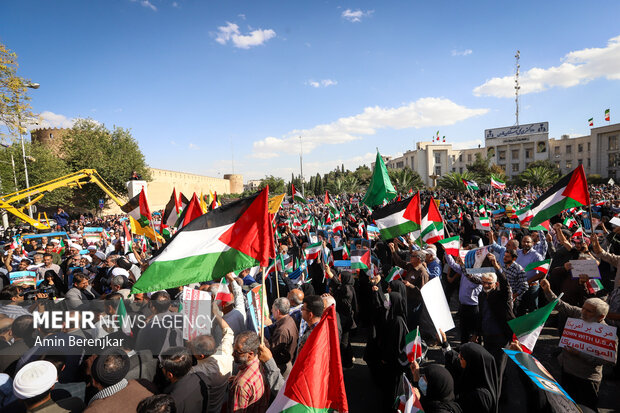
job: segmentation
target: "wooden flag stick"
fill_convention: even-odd
[[[266,277],[265,267],[262,267],[262,285],[260,299],[260,305],[258,311],[261,313],[258,315],[260,318],[260,340],[261,344],[264,344],[264,318],[263,309],[265,298],[265,275]]]

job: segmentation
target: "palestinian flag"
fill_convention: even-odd
[[[298,192],[295,188],[293,184],[291,184],[292,189],[292,193],[293,201],[305,204],[307,204],[307,200],[305,198],[302,193]]]
[[[534,215],[529,226],[535,226],[549,219],[567,209],[578,206],[585,206],[590,204],[590,199],[583,165],[580,165],[569,174],[560,179],[557,183],[543,194],[532,204],[531,209]]]
[[[419,328],[416,329],[408,333],[405,338],[406,344],[405,348],[407,355],[408,361],[412,362],[422,357],[422,353],[421,338]]]
[[[400,267],[396,266],[394,266],[389,272],[386,278],[386,281],[389,282],[395,280],[401,279],[404,274],[405,274],[405,270]]]
[[[551,258],[546,260],[531,263],[524,268],[524,270],[526,273],[533,270],[547,274],[549,270],[550,266]]]
[[[455,236],[453,237],[441,240],[438,241],[439,245],[440,243],[444,249],[446,253],[446,254],[454,256],[459,256],[460,242],[460,238],[459,236]]]
[[[586,285],[589,294],[595,294],[599,291],[603,290],[604,288],[600,280],[598,279],[589,279]]]
[[[362,201],[365,204],[369,207],[381,206],[385,201],[389,201],[396,198],[397,194],[395,189],[390,180],[386,166],[379,152],[377,150],[377,154],[374,169],[372,177],[366,193]]]
[[[127,253],[132,251],[132,235],[128,228],[127,229],[126,221],[123,221],[124,239],[123,237],[124,254],[128,254]]]
[[[259,193],[251,197],[241,199],[216,209],[193,220],[176,233],[172,239],[151,259],[149,267],[133,286],[132,293],[148,292],[171,288],[192,283],[218,279],[228,272],[249,268],[258,265],[267,267],[270,257],[275,256],[272,231],[268,213],[268,186]]]
[[[308,260],[314,260],[319,257],[320,254],[322,249],[322,245],[321,241],[316,243],[312,244],[305,248],[305,259]]]
[[[493,175],[491,175],[491,184],[492,188],[503,190],[506,188],[506,183]]]
[[[280,255],[278,255],[278,259],[277,264],[278,271],[285,272],[292,272],[294,268],[294,263],[292,255],[287,257],[288,258],[284,258]]]
[[[562,295],[562,293],[556,300],[537,310],[517,318],[508,321],[508,324],[512,330],[516,338],[528,353],[532,352],[545,323]]]
[[[550,228],[550,222],[551,221],[547,220],[536,226],[530,227],[529,230],[532,231],[545,231],[549,232]]]
[[[399,386],[397,392],[398,395],[395,401],[395,408],[398,412],[403,413],[412,413],[421,412],[423,413],[423,409],[421,405],[420,401],[417,397],[412,386],[408,380],[405,374],[403,372]]]
[[[125,334],[129,336],[133,336],[130,323],[129,324],[128,314],[124,303],[124,299],[120,298],[116,313],[118,318],[121,330]]]
[[[437,206],[435,200],[431,197],[427,202],[421,212],[421,239],[428,244],[432,244],[444,238],[444,231],[443,220]]]
[[[149,223],[152,218],[148,205],[145,193],[143,187],[141,192],[128,201],[128,203],[122,206],[121,210],[126,213],[133,218],[143,227],[149,226]]]
[[[324,202],[329,208],[330,212],[334,214],[338,214],[339,212],[337,208],[333,203],[329,196],[328,190],[327,192],[326,190]]]
[[[610,121],[610,109],[606,109],[604,113],[605,117],[605,121]]]
[[[418,232],[417,236],[419,236],[420,225],[421,221],[421,215],[419,197],[419,193],[410,198],[405,200],[393,203],[377,209],[372,213],[371,218],[376,224],[382,238],[386,240],[395,238],[399,236],[407,234],[411,232]]]
[[[572,217],[568,217],[563,221],[563,225],[570,229],[571,228],[574,226],[578,225],[577,221]]]
[[[194,193],[191,200],[187,206],[182,212],[178,226],[180,228],[184,227],[197,218],[203,215],[203,211],[198,196]]]
[[[589,126],[594,126],[593,118],[589,118],[588,120]]]
[[[370,250],[366,250],[362,249],[363,250],[354,250],[351,255],[351,269],[362,269],[364,270],[370,268],[371,262],[370,255]]]
[[[341,219],[337,219],[332,222],[332,232],[343,231],[343,227]]]
[[[347,413],[349,409],[345,389],[342,365],[339,346],[339,341],[335,309],[333,305],[324,310],[320,321],[314,328],[300,352],[284,385],[268,409],[266,413],[326,413],[335,411]]]
[[[348,247],[345,242],[343,245],[342,252],[342,259],[345,260],[349,260],[350,258],[350,252]]]
[[[472,180],[470,180],[462,179],[463,184],[465,185],[466,189],[476,190],[480,189],[479,188],[476,182]]]
[[[227,302],[232,302],[234,299],[233,295],[230,291],[228,284],[228,283],[225,277],[222,277],[222,278],[219,284],[218,289],[216,293],[215,298],[216,301],[220,301],[224,303]]]
[[[173,192],[169,201],[165,206],[161,222],[163,227],[176,227],[178,219],[181,215],[182,206],[179,198],[177,197],[175,188],[173,188]]]

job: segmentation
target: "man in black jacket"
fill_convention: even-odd
[[[208,411],[208,389],[206,379],[202,373],[190,373],[192,365],[192,356],[189,350],[183,347],[172,347],[160,356],[162,372],[170,384],[164,389],[164,393],[171,395],[174,399],[177,413],[200,413]]]

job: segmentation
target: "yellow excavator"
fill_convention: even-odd
[[[39,201],[48,193],[60,187],[81,188],[85,185],[90,183],[94,183],[100,187],[110,198],[120,206],[125,204],[120,195],[110,187],[95,169],[83,169],[68,175],[6,195],[0,196],[0,208],[4,209],[38,230],[43,230],[50,229],[49,221],[46,218],[44,223],[39,219],[31,218],[25,211],[32,205]],[[15,204],[29,197],[32,199],[24,205],[18,207]]]

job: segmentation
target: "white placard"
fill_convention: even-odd
[[[616,354],[617,348],[616,337],[617,327],[599,323],[589,323],[580,319],[572,318],[568,318],[558,347],[570,347],[590,355],[613,363],[616,359]]]
[[[612,218],[609,222],[613,225],[618,226],[620,226],[620,218],[616,217]]]
[[[210,292],[193,289],[188,287],[183,287],[183,305],[182,312],[184,321],[183,324],[183,340],[191,340],[200,335],[207,335],[211,333],[212,322],[211,313],[211,296]]]
[[[429,314],[439,335],[439,328],[444,332],[446,332],[456,327],[455,326],[445,294],[442,286],[440,277],[435,277],[423,286],[420,291]]]
[[[582,274],[586,274],[590,278],[595,278],[600,279],[601,277],[596,260],[570,260],[572,278],[578,278]]]

